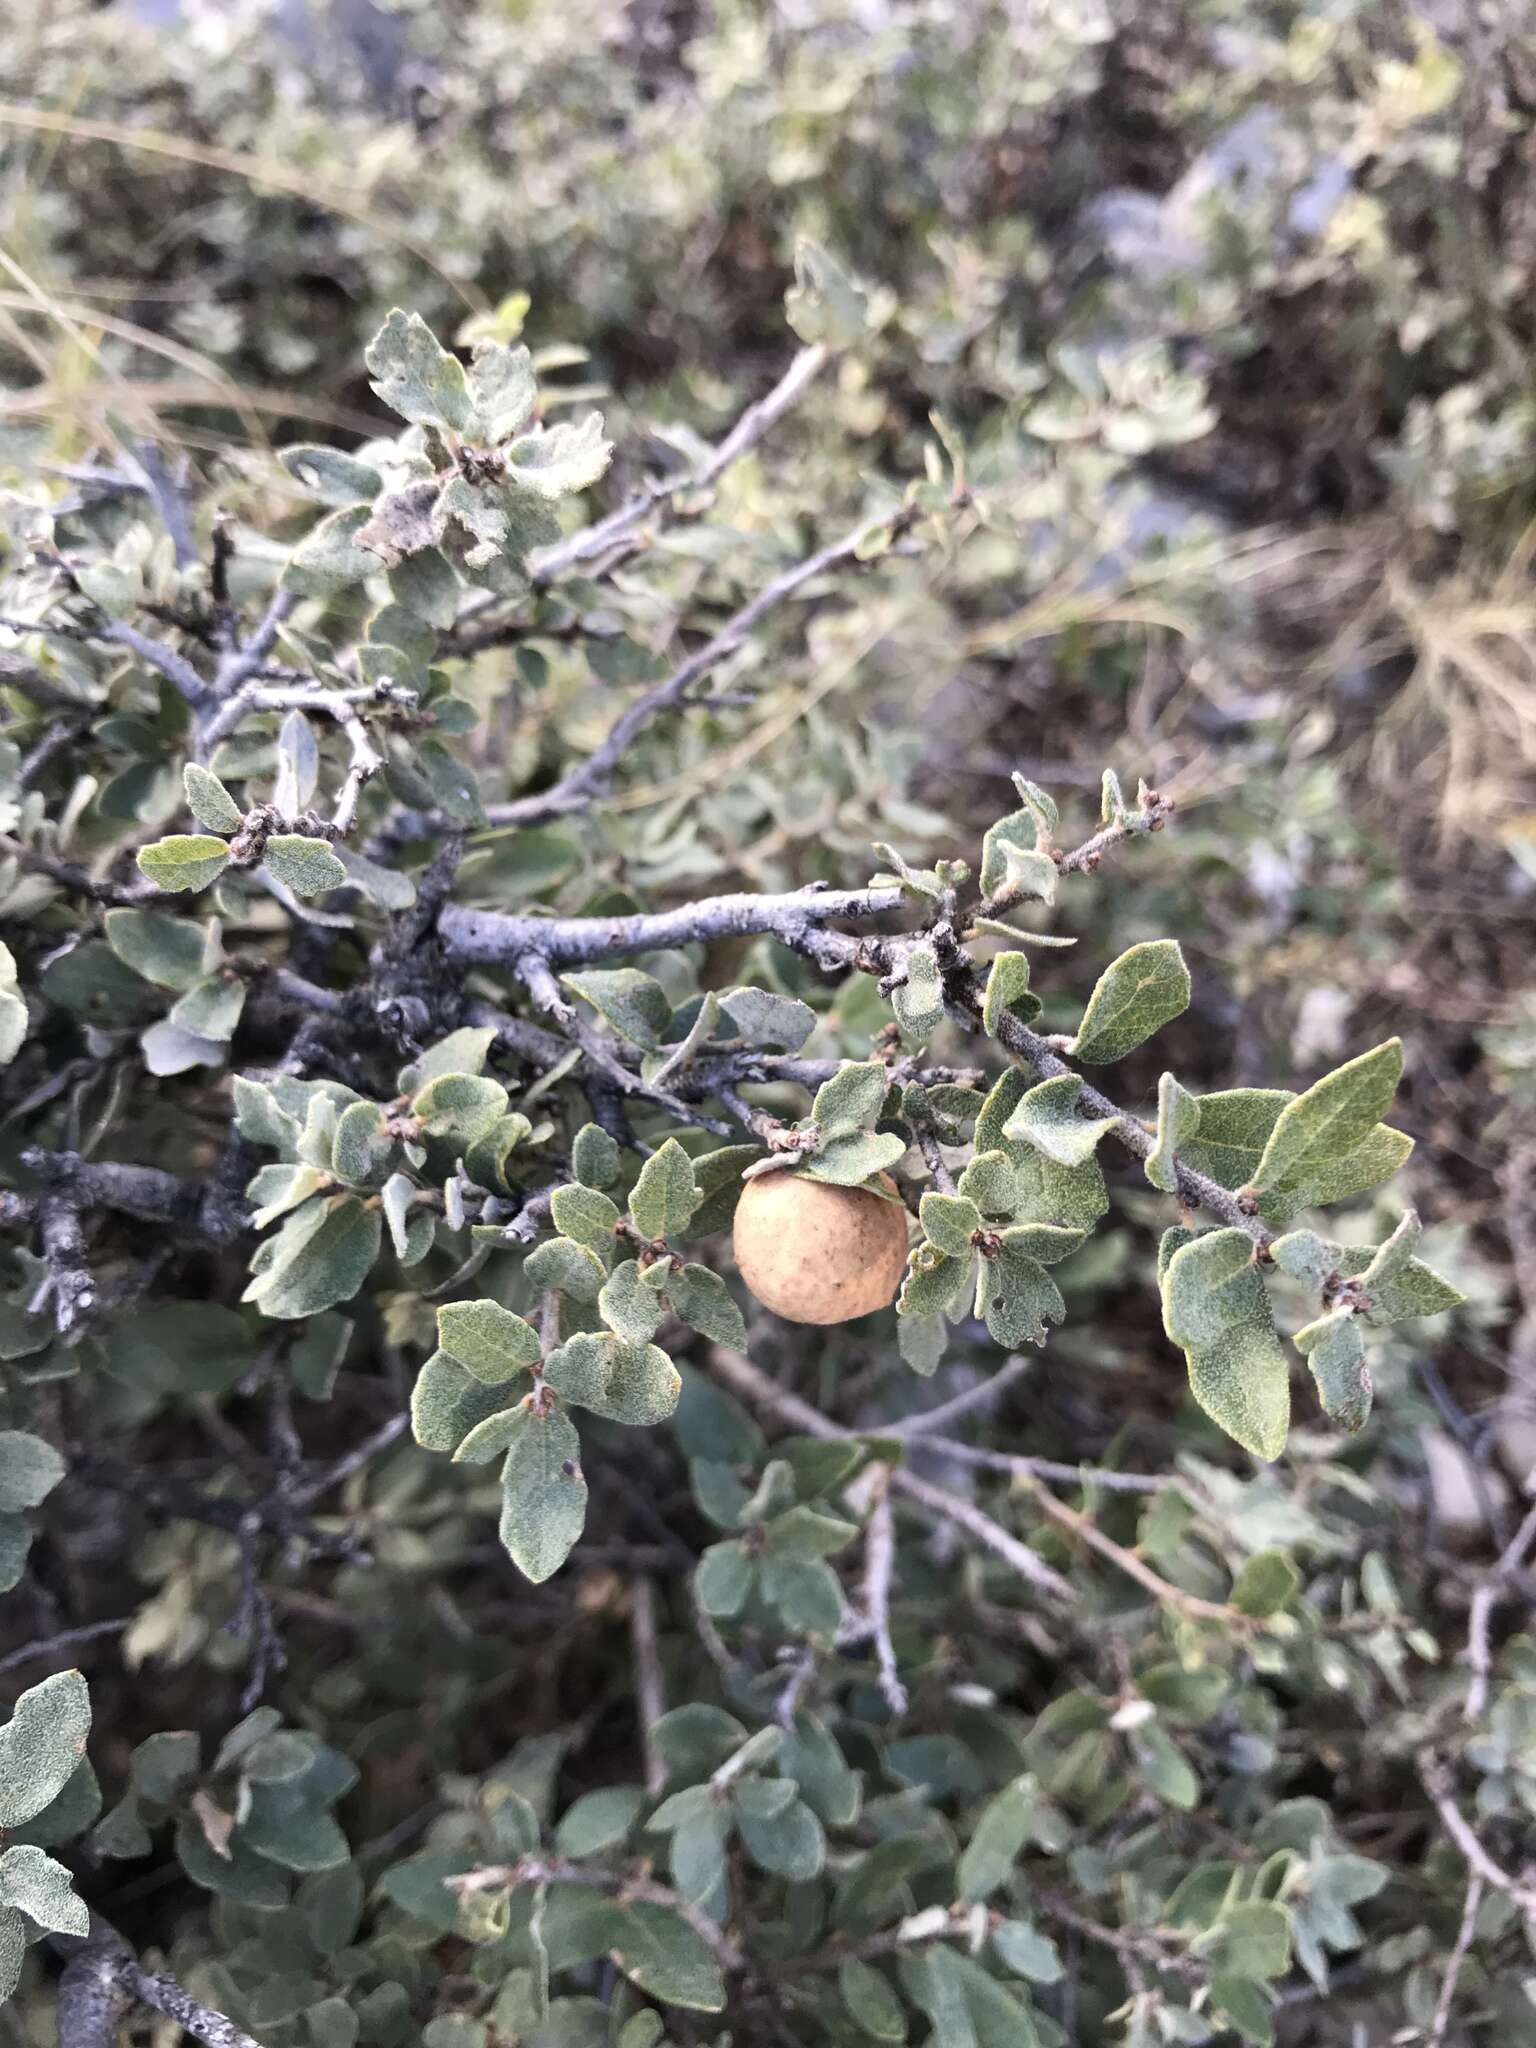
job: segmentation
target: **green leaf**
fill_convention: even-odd
[[[878,1061],[847,1064],[819,1088],[813,1101],[811,1121],[827,1135],[838,1135],[866,1128],[880,1116],[890,1085],[890,1071]]]
[[[744,1850],[760,1868],[794,1883],[808,1882],[822,1871],[826,1854],[826,1839],[820,1820],[804,1802],[794,1797],[777,1813],[754,1812],[745,1795],[755,1781],[748,1779],[737,1781],[737,1828]]]
[[[135,1390],[167,1394],[224,1393],[253,1366],[258,1355],[250,1319],[213,1301],[181,1301],[139,1308],[116,1322],[104,1339],[103,1367],[115,1378]]]
[[[1030,990],[1030,963],[1027,955],[1019,951],[1002,951],[996,955],[989,970],[983,1001],[983,1027],[989,1036],[996,1036],[1001,1018],[1007,1012],[1028,1026],[1039,1015],[1042,1005]]]
[[[1043,1226],[1026,1226],[1022,1230],[1003,1232],[1003,1248],[996,1256],[979,1261],[976,1307],[996,1342],[1012,1348],[1023,1343],[1045,1344],[1051,1325],[1064,1321],[1067,1308],[1058,1287],[1025,1246],[1041,1233]],[[1063,1232],[1075,1244],[1080,1241],[1080,1234]]]
[[[1191,1948],[1222,1975],[1268,1981],[1283,1976],[1290,1966],[1291,1934],[1289,1917],[1284,1907],[1273,1901],[1256,1900],[1231,1905],[1212,1929],[1197,1937]]]
[[[345,1864],[349,1855],[347,1838],[339,1825],[329,1813],[305,1806],[294,1806],[287,1791],[258,1786],[252,1791],[250,1807],[239,1827],[237,1840],[244,1847],[289,1872],[321,1872]]]
[[[372,1102],[357,1102],[343,1110],[337,1122],[332,1151],[331,1171],[354,1187],[367,1187],[384,1180],[398,1150],[397,1140],[388,1132],[383,1112]]]
[[[707,1546],[701,1555],[693,1577],[695,1594],[705,1613],[722,1618],[733,1617],[741,1611],[752,1589],[756,1568],[752,1556],[740,1541],[732,1539]]]
[[[854,347],[862,337],[868,324],[868,303],[866,295],[820,246],[804,237],[797,242],[794,253],[795,284],[785,294],[785,313],[789,324],[803,342],[823,344],[838,351]]]
[[[612,457],[612,445],[604,438],[602,416],[591,412],[578,421],[539,428],[522,436],[506,449],[508,483],[516,488],[502,492],[502,503],[525,517],[532,508],[531,499],[553,500],[588,487],[604,474]],[[548,529],[541,523],[536,531],[541,535]]]
[[[346,869],[326,840],[295,834],[278,834],[266,840],[263,857],[264,866],[297,896],[313,896],[346,883],[348,877]]]
[[[595,1008],[619,1036],[649,1052],[659,1050],[671,1026],[672,1006],[662,986],[653,977],[631,968],[565,974],[560,978],[563,986]]]
[[[1065,1969],[1055,1942],[1023,1920],[1010,1919],[1001,1921],[992,1931],[991,1941],[994,1952],[1007,1969],[1036,1983],[1047,1985],[1060,1981]]]
[[[1296,1179],[1290,1179],[1259,1197],[1259,1211],[1264,1220],[1279,1228],[1304,1208],[1330,1206],[1366,1192],[1394,1176],[1415,1148],[1413,1138],[1380,1123],[1352,1151],[1333,1157],[1311,1159]]]
[[[545,1382],[572,1403],[609,1419],[632,1425],[650,1426],[667,1419],[674,1411],[682,1384],[678,1372],[664,1352],[652,1343],[624,1343],[616,1336],[583,1332],[575,1335],[545,1360]]]
[[[1193,1812],[1200,1800],[1200,1782],[1197,1774],[1182,1751],[1163,1727],[1152,1720],[1130,1735],[1130,1747],[1139,1778],[1158,1799],[1181,1812]]]
[[[838,1976],[839,1994],[848,2013],[863,2032],[878,2041],[899,2044],[907,2039],[907,2019],[897,1994],[873,1966],[857,1958],[849,1958],[840,1964]]]
[[[666,1285],[667,1297],[675,1314],[683,1321],[714,1341],[734,1349],[744,1349],[747,1339],[746,1328],[739,1308],[721,1277],[701,1264],[686,1264],[672,1273]]]
[[[957,1875],[958,1897],[968,1902],[984,1901],[1007,1882],[1023,1847],[1031,1838],[1041,1794],[1033,1774],[1020,1775],[986,1804],[960,1860]]]
[[[412,1393],[411,1410],[412,1429],[416,1442],[426,1449],[451,1453],[458,1450],[473,1431],[501,1413],[505,1396],[503,1388],[486,1386],[441,1350],[428,1358],[421,1368]]]
[[[56,1933],[85,1937],[91,1928],[89,1910],[73,1891],[71,1872],[36,1846],[13,1846],[0,1855],[0,1906],[25,1911],[39,1926]]]
[[[92,1717],[85,1680],[79,1671],[69,1669],[21,1693],[9,1722],[0,1731],[0,1828],[16,1828],[35,1817],[57,1797],[83,1758]]]
[[[1299,1230],[1274,1239],[1270,1246],[1270,1255],[1276,1266],[1312,1291],[1320,1291],[1331,1274],[1336,1270],[1338,1248],[1311,1230]]]
[[[64,1477],[67,1468],[59,1452],[42,1438],[24,1431],[0,1430],[0,1512],[15,1513],[38,1506]]]
[[[1291,1557],[1284,1551],[1272,1548],[1257,1552],[1246,1560],[1234,1583],[1230,1597],[1231,1604],[1244,1613],[1262,1619],[1281,1610],[1297,1592],[1301,1583],[1300,1575]]]
[[[1105,1064],[1122,1058],[1190,1005],[1191,981],[1179,945],[1171,939],[1133,945],[1104,971],[1093,991],[1073,1045],[1073,1055],[1091,1064]]]
[[[19,1985],[26,1949],[26,1935],[25,1924],[19,1912],[12,1909],[0,1912],[0,2004],[8,2002]]]
[[[1200,1110],[1198,1130],[1184,1146],[1184,1163],[1230,1190],[1237,1190],[1250,1181],[1281,1111],[1294,1099],[1288,1091],[1252,1088],[1218,1091],[1198,1098]]]
[[[442,348],[421,316],[395,308],[364,351],[372,389],[389,408],[411,423],[434,425],[463,434],[470,426],[474,409],[462,365]]]
[[[719,1967],[704,1941],[685,1920],[664,1907],[643,1902],[629,1902],[613,1909],[612,1952],[620,1968],[642,1991],[667,2003],[692,2010],[716,2012],[724,2009],[726,1993]]]
[[[941,1252],[961,1259],[969,1253],[974,1235],[981,1227],[981,1214],[974,1201],[960,1196],[951,1196],[935,1191],[927,1191],[920,1198],[919,1221],[927,1242]]]
[[[597,1125],[589,1122],[578,1131],[572,1145],[572,1170],[577,1181],[589,1189],[602,1189],[611,1186],[618,1177],[620,1168],[620,1150],[615,1140]]]
[[[247,1849],[237,1836],[230,1842],[227,1855],[214,1852],[198,1820],[184,1814],[178,1821],[174,1837],[176,1857],[187,1877],[195,1884],[236,1903],[266,1911],[281,1910],[288,1902],[289,1886],[285,1872],[272,1861]]]
[[[980,884],[983,894],[989,897],[1005,889],[1009,897],[1034,896],[1048,903],[1054,902],[1058,876],[1056,865],[1050,854],[1039,847],[1040,822],[1032,808],[1011,814],[993,825],[984,837]]]
[[[905,1038],[917,1042],[926,1041],[943,1021],[945,1013],[943,983],[936,952],[931,941],[919,941],[908,948],[903,965],[903,979],[891,988],[890,1001]]]
[[[263,1230],[284,1215],[299,1207],[324,1187],[328,1177],[327,1169],[306,1165],[274,1165],[260,1169],[248,1184],[246,1192],[254,1207],[251,1220],[254,1229]]]
[[[468,391],[477,416],[476,425],[487,442],[494,445],[508,439],[525,424],[533,412],[537,394],[532,358],[526,346],[510,347],[490,339],[476,342],[467,378]]]
[[[1275,1122],[1249,1186],[1255,1196],[1289,1187],[1305,1187],[1312,1177],[1353,1152],[1370,1136],[1391,1104],[1402,1070],[1402,1044],[1396,1037],[1347,1063],[1286,1104]]]
[[[604,1281],[605,1269],[593,1250],[569,1237],[556,1237],[547,1240],[533,1251],[524,1262],[524,1274],[530,1287],[540,1294],[552,1289],[584,1304],[596,1304]]]
[[[19,1584],[25,1570],[33,1539],[32,1529],[23,1516],[0,1512],[0,1592],[8,1592]]]
[[[1366,1363],[1360,1319],[1347,1304],[1315,1320],[1297,1332],[1294,1341],[1309,1365],[1324,1412],[1351,1434],[1363,1427],[1370,1413],[1374,1388]]]
[[[849,1131],[827,1138],[799,1170],[809,1178],[834,1185],[862,1187],[901,1159],[907,1148],[906,1139],[893,1133]]]
[[[605,1323],[624,1343],[644,1345],[654,1336],[663,1319],[663,1310],[655,1290],[645,1282],[636,1259],[619,1262],[605,1282],[599,1294],[599,1311]]]
[[[329,513],[307,532],[291,553],[282,573],[282,587],[302,596],[328,601],[381,569],[379,557],[357,544],[357,536],[369,522],[370,506],[359,504]]]
[[[508,1407],[488,1416],[469,1430],[453,1453],[453,1463],[476,1465],[490,1463],[508,1450],[519,1433],[519,1408]]]
[[[1257,1457],[1271,1461],[1283,1451],[1289,1424],[1289,1374],[1265,1290],[1254,1260],[1254,1245],[1245,1232],[1234,1228],[1214,1231],[1183,1246],[1171,1257],[1162,1281],[1164,1326],[1171,1340],[1186,1352],[1192,1393],[1200,1406],[1233,1438]]]
[[[169,1014],[169,1021],[181,1031],[209,1040],[225,1044],[232,1037],[242,1015],[246,998],[245,984],[235,973],[227,971],[213,974],[200,981],[177,1001]]]
[[[1158,1111],[1154,1149],[1144,1162],[1145,1176],[1153,1186],[1166,1193],[1177,1193],[1176,1163],[1180,1153],[1198,1132],[1201,1112],[1199,1100],[1179,1083],[1172,1074],[1166,1072],[1159,1078]]]
[[[646,1240],[658,1240],[685,1231],[701,1199],[690,1158],[674,1138],[669,1138],[645,1161],[630,1198],[629,1213],[636,1228]]]
[[[840,1747],[823,1722],[814,1715],[802,1711],[786,1731],[777,1762],[782,1775],[795,1781],[805,1802],[828,1826],[851,1827],[858,1817],[862,1795],[860,1774],[850,1767]]]
[[[244,821],[244,813],[220,779],[198,763],[187,763],[183,769],[183,785],[186,802],[198,821],[207,831],[228,837],[240,829]]]
[[[289,1219],[289,1226],[317,1211],[315,1222],[293,1240],[290,1247],[254,1278],[241,1299],[254,1302],[263,1314],[274,1319],[291,1320],[313,1315],[354,1297],[377,1259],[382,1237],[382,1218],[377,1204],[366,1204],[353,1195],[339,1195],[315,1201]]]
[[[518,1411],[522,1420],[508,1452],[502,1475],[503,1500],[499,1537],[514,1562],[533,1584],[545,1581],[563,1564],[580,1535],[585,1521],[587,1487],[580,1463],[580,1442],[569,1417],[558,1406],[540,1413],[533,1396]]]
[[[171,835],[142,848],[137,855],[137,865],[146,878],[168,894],[201,890],[213,882],[228,864],[228,848],[223,840],[205,835]]]
[[[594,1189],[575,1184],[568,1184],[554,1190],[551,1196],[551,1216],[557,1230],[564,1236],[605,1257],[614,1249],[614,1234],[621,1219],[619,1210],[609,1197]]]
[[[300,444],[278,451],[278,459],[282,466],[309,495],[332,507],[354,506],[377,496],[384,488],[382,476],[372,466],[344,452],[319,444]]]
[[[207,971],[208,940],[204,928],[161,911],[118,908],[107,911],[104,921],[106,939],[114,954],[138,974],[161,987],[185,993],[203,979]]]
[[[1228,1974],[1216,1974],[1211,1978],[1210,1989],[1213,2006],[1243,2039],[1258,2048],[1271,2048],[1276,2038],[1272,2004],[1262,1984],[1244,1977]]]
[[[951,1309],[959,1298],[969,1276],[972,1262],[969,1252],[963,1257],[955,1257],[938,1251],[936,1247],[926,1241],[910,1250],[906,1271],[897,1300],[898,1318],[904,1318],[940,1315]]]
[[[1444,1312],[1461,1304],[1466,1297],[1424,1263],[1411,1257],[1403,1265],[1396,1265],[1369,1289],[1370,1307],[1364,1318],[1370,1325],[1383,1325]],[[1365,1247],[1335,1246],[1337,1268],[1344,1276],[1364,1279],[1378,1255]]]
[[[490,1299],[441,1305],[437,1311],[439,1348],[485,1385],[498,1386],[511,1382],[540,1359],[542,1347],[537,1333],[527,1321]]]
[[[834,1639],[846,1616],[841,1584],[832,1569],[821,1559],[795,1554],[766,1555],[760,1562],[760,1583],[764,1599],[776,1608],[785,1627],[801,1635]]]
[[[1025,1091],[1005,1128],[1003,1135],[1011,1141],[1028,1143],[1059,1165],[1076,1168],[1092,1160],[1100,1141],[1115,1126],[1116,1118],[1088,1118],[1078,1115],[1077,1104],[1084,1085],[1080,1076],[1068,1073],[1043,1082]]]
[[[505,1114],[509,1098],[505,1086],[488,1076],[450,1073],[435,1076],[412,1098],[411,1112],[421,1119],[426,1136],[446,1138],[466,1147],[489,1133]]]
[[[0,1066],[8,1065],[15,1057],[25,1039],[29,1024],[29,1016],[25,1000],[15,992],[16,980],[13,960],[8,949],[0,945],[5,970],[0,984]]]
[[[816,1012],[798,998],[749,986],[730,989],[719,996],[720,1007],[742,1039],[760,1049],[792,1055],[799,1052],[816,1026]]]
[[[562,1855],[577,1858],[592,1856],[626,1842],[647,1800],[643,1787],[636,1785],[616,1785],[597,1788],[577,1798],[563,1815],[555,1833],[555,1846]]]

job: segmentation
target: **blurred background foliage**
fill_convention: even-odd
[[[1344,1842],[1395,1872],[1343,1984],[1273,2015],[1288,2040],[1431,2040],[1465,1878],[1454,1858],[1411,1881],[1424,1846],[1372,1723],[1394,1715],[1400,1756],[1432,1725],[1478,1577],[1509,1537],[1536,1454],[1536,598],[1532,592],[1536,17],[1527,5],[1127,0],[397,0],[10,0],[0,146],[0,518],[17,532],[30,478],[89,494],[91,466],[115,440],[172,442],[276,558],[307,516],[274,452],[299,439],[360,443],[385,429],[361,350],[391,304],[418,310],[443,336],[528,341],[550,408],[600,403],[618,450],[607,501],[721,433],[788,361],[783,303],[800,237],[820,243],[871,289],[876,329],[725,482],[707,525],[680,524],[585,606],[550,601],[542,640],[467,657],[455,683],[488,714],[473,744],[513,784],[592,745],[611,715],[601,689],[658,674],[647,634],[900,491],[937,437],[978,499],[951,554],[898,564],[874,593],[740,654],[725,703],[645,735],[616,794],[577,824],[484,840],[463,871],[468,900],[576,907],[608,887],[647,897],[866,877],[876,837],[918,859],[969,852],[1020,770],[1091,812],[1106,761],[1177,799],[1176,828],[1058,908],[1094,964],[1141,938],[1176,932],[1195,973],[1196,1006],[1126,1071],[1144,1105],[1162,1061],[1202,1088],[1301,1080],[1397,1029],[1409,1049],[1403,1120],[1420,1142],[1404,1186],[1429,1225],[1424,1252],[1470,1296],[1452,1328],[1390,1339],[1371,1426],[1350,1448],[1304,1444],[1285,1480],[1207,1470],[1216,1551],[1281,1541],[1307,1555],[1318,1598],[1377,1558],[1364,1612],[1411,1610],[1423,1642],[1363,1632],[1321,1645],[1276,1695],[1249,1690],[1200,1755],[1208,1795],[1242,1834],[1264,1805],[1232,1790],[1270,1774],[1268,1828],[1324,1862]],[[384,1571],[341,1566],[324,1597],[293,1586],[290,1701],[362,1768],[348,1820],[371,1877],[428,1825],[469,1840],[497,1770],[538,1808],[607,1780],[631,1735],[620,1531],[665,1564],[677,1459],[647,1443],[605,1507],[612,1551],[538,1592],[504,1579],[479,1517],[445,1514],[443,1476],[410,1451],[357,1485],[352,1507]],[[1075,1316],[994,1423],[998,1442],[1073,1457],[1125,1426],[1155,1464],[1174,1440],[1215,1453],[1188,1413],[1140,1270],[1154,1199],[1133,1190],[1065,1282]],[[116,1649],[90,1652],[99,1775],[122,1783],[131,1746],[156,1729],[205,1725],[210,1667],[235,1695],[240,1650],[217,1632],[236,1567],[232,1540],[176,1522],[137,1540],[129,1684]],[[127,1883],[122,1915],[229,1996],[262,1977],[236,1903],[210,1928],[153,1864]],[[1039,1706],[1039,1650],[946,1636],[949,1563],[911,1590],[907,1626],[956,1686]],[[1531,1652],[1515,1646],[1499,1735],[1484,1746],[1490,1818],[1536,1811]],[[1469,1969],[1466,2038],[1536,2041],[1531,1955]],[[882,1417],[881,1348],[864,1330],[816,1342],[808,1391],[867,1393],[862,1418]],[[981,1790],[937,1737],[905,1777],[962,1806]],[[1087,1986],[1074,2011],[1081,2038],[1205,2038],[1135,2031]],[[48,1629],[48,1586],[15,1595],[14,1643]],[[401,1878],[384,1941],[430,1949]],[[43,1995],[1,2022],[15,2041],[49,2038]],[[1061,1738],[1035,1727],[1026,1761],[1047,1774]],[[884,1019],[836,1015],[843,1046]],[[1154,1804],[1177,1770],[1145,1759]],[[401,1575],[432,1587],[402,1614]],[[1194,1833],[1159,1845],[1184,1870]]]

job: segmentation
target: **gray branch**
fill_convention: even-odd
[[[752,449],[799,400],[829,359],[829,351],[819,343],[801,349],[771,392],[747,407],[729,433],[698,468],[658,479],[636,491],[612,512],[551,547],[536,552],[530,563],[530,579],[535,590],[545,589],[571,570],[617,550],[626,555],[635,545],[641,528],[653,514],[671,512],[682,498],[711,490],[728,468]],[[459,651],[471,651],[478,641],[459,630],[496,604],[495,594],[488,593],[464,606],[454,638]]]
[[[733,652],[738,650],[764,618],[781,603],[835,568],[860,561],[869,542],[879,534],[900,532],[912,517],[904,506],[898,512],[860,523],[859,527],[781,573],[731,616],[719,631],[624,711],[589,757],[547,790],[487,807],[486,816],[493,826],[532,823],[580,809],[604,793],[634,740],[655,718],[684,701],[693,687]]]
[[[93,1916],[91,1935],[66,1964],[60,1979],[57,2010],[59,2048],[116,2048],[119,2023],[131,2001],[137,2001],[170,2018],[206,2048],[262,2048],[253,2036],[222,2014],[194,1999],[171,1975],[144,1970],[120,1934]],[[55,1947],[74,1946],[55,1938]]]
[[[584,966],[628,955],[729,936],[771,934],[797,950],[813,951],[812,934],[833,919],[867,919],[898,908],[903,898],[899,889],[828,890],[813,886],[783,895],[733,894],[707,898],[671,911],[611,918],[549,918],[518,916],[448,905],[441,914],[439,931],[447,952],[459,961],[512,965],[532,957],[552,968]]]

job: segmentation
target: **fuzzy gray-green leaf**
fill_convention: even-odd
[[[540,1584],[560,1568],[579,1537],[585,1521],[587,1489],[580,1463],[580,1441],[568,1416],[558,1406],[543,1414],[532,1404],[525,1404],[503,1468],[500,1537],[512,1560],[530,1581]]]
[[[1178,942],[1166,939],[1138,944],[1121,955],[1103,972],[1091,996],[1072,1049],[1075,1056],[1091,1064],[1106,1064],[1120,1059],[1188,1007],[1191,994],[1190,977]]]

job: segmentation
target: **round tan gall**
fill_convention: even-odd
[[[789,1321],[828,1326],[854,1319],[890,1304],[902,1280],[908,1248],[907,1212],[899,1200],[888,1200],[864,1189],[829,1185],[783,1170],[747,1180],[734,1215],[734,1249],[738,1272],[762,1305]],[[895,1183],[882,1176],[895,1193]]]

